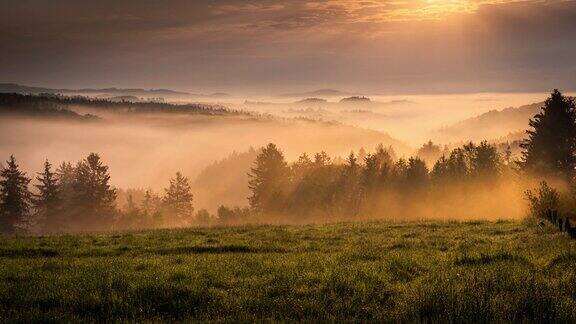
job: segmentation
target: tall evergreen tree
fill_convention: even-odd
[[[574,180],[576,165],[576,109],[574,99],[563,96],[558,90],[554,90],[550,97],[546,100],[544,106],[540,112],[530,120],[529,124],[532,129],[527,131],[528,139],[520,145],[523,150],[520,165],[523,170],[542,176],[560,176],[570,181]]]
[[[168,212],[174,218],[177,225],[188,225],[193,216],[193,208],[192,203],[193,197],[188,179],[179,172],[177,172],[175,178],[171,179],[169,187],[165,191],[165,195],[163,201]]]
[[[417,154],[418,157],[426,162],[427,166],[428,166],[432,167],[435,163],[442,155],[441,148],[440,146],[435,144],[430,140],[428,142],[424,144],[421,148],[418,149]]]
[[[18,226],[27,220],[30,210],[32,195],[28,188],[30,180],[23,171],[20,170],[13,155],[7,162],[7,166],[0,171],[0,232],[9,233],[14,233]]]
[[[474,153],[472,157],[471,162],[472,171],[479,179],[484,180],[494,180],[499,174],[502,164],[501,157],[496,147],[487,143],[486,141],[482,141],[479,145],[474,147]]]
[[[141,204],[141,209],[145,212],[151,214],[158,210],[160,206],[161,202],[161,198],[156,194],[153,193],[151,189],[149,189],[145,191],[144,197]]]
[[[35,185],[39,193],[35,195],[34,204],[36,211],[36,215],[39,219],[43,230],[50,232],[61,230],[63,225],[61,217],[61,199],[59,193],[58,179],[56,173],[52,171],[52,166],[47,159],[44,164],[44,169],[36,178],[39,184]]]
[[[338,182],[336,184],[336,190],[334,198],[335,200],[335,205],[337,208],[336,213],[340,215],[346,215],[352,217],[357,216],[360,208],[362,198],[361,185],[361,173],[362,169],[354,152],[351,152],[348,157],[345,164],[342,168]]]
[[[72,207],[74,210],[75,218],[74,222],[81,226],[81,229],[107,229],[112,223],[115,213],[115,208],[116,190],[111,187],[110,183],[110,176],[108,171],[108,167],[103,164],[99,155],[91,152],[88,157],[78,163],[75,169],[74,181],[72,186],[74,190],[72,201]]]
[[[416,190],[421,189],[425,187],[428,181],[429,177],[428,170],[426,164],[422,159],[418,158],[409,158],[408,163],[406,170],[405,184],[412,190]]]
[[[249,199],[251,208],[258,212],[279,212],[284,209],[286,201],[286,189],[288,182],[290,171],[286,161],[281,151],[274,144],[270,143],[259,153],[254,166],[249,174],[249,189],[253,192]]]

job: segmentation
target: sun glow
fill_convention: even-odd
[[[465,13],[472,13],[476,11],[481,4],[494,3],[498,1],[450,0],[404,0],[363,2],[344,0],[345,1],[337,0],[329,3],[344,6],[350,14],[362,20],[371,21],[402,21],[417,20],[440,19],[452,14]]]

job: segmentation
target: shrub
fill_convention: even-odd
[[[547,210],[558,210],[560,203],[560,196],[559,192],[555,189],[550,187],[545,181],[541,182],[537,193],[532,192],[532,190],[528,190],[525,194],[526,198],[529,202],[530,208],[530,216],[535,217],[542,218]]]

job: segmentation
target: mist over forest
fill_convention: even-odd
[[[529,119],[541,109],[543,103],[496,110],[493,106],[504,99],[504,95],[459,96],[463,102],[471,102],[481,107],[467,110],[467,118],[455,121],[457,103],[449,102],[450,96],[381,100],[358,94],[324,90],[310,93],[280,95],[267,101],[247,100],[243,102],[197,101],[183,93],[160,90],[115,89],[106,95],[106,89],[61,90],[42,88],[22,88],[32,94],[0,93],[0,150],[30,176],[38,174],[43,163],[48,162],[55,178],[75,177],[76,170],[82,166],[100,168],[109,195],[107,228],[144,228],[200,225],[256,223],[300,223],[379,219],[399,220],[436,219],[470,220],[479,219],[520,219],[528,212],[524,192],[538,184],[536,178],[521,176],[516,170]],[[258,172],[271,172],[262,194],[275,203],[260,210],[266,202],[255,202],[255,178],[263,175]],[[182,207],[168,208],[170,189],[177,196],[189,197]],[[508,103],[531,98],[511,94]],[[69,230],[91,230],[80,222]],[[154,96],[159,93],[177,96],[166,99]],[[297,98],[307,95],[323,95],[327,98]],[[271,163],[274,167],[267,171],[258,170]],[[389,125],[390,132],[381,131]],[[429,103],[433,108],[422,108]]]
[[[1,0],[0,27],[0,323],[261,323],[576,323],[576,0],[289,0],[147,1],[137,0]]]

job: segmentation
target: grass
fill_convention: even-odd
[[[481,322],[576,322],[576,242],[561,233],[542,233],[522,222],[495,222],[430,222],[396,223],[378,222],[299,226],[253,226],[230,228],[167,230],[100,235],[0,237],[0,322],[239,321],[306,321]]]

